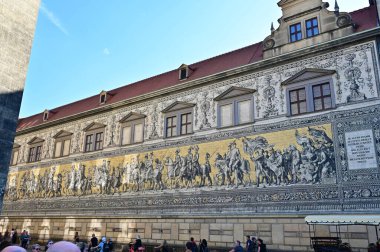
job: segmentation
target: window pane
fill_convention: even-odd
[[[314,36],[319,34],[319,32],[318,28],[314,28],[314,32],[313,30],[314,34]]]
[[[41,160],[41,154],[42,146],[37,146],[36,149],[36,159],[34,160],[39,161]]]
[[[134,129],[134,141],[135,143],[142,142],[143,142],[143,125],[142,123],[140,124],[135,124]]]
[[[311,27],[311,21],[306,21],[306,27],[309,28]]]
[[[185,124],[181,126],[181,135],[183,135],[188,134],[187,129],[187,125]]]
[[[16,165],[18,161],[18,157],[19,151],[14,151],[12,159],[12,165]]]
[[[299,114],[298,109],[298,104],[291,104],[291,114],[294,115]]]
[[[330,85],[329,84],[325,84],[322,86],[323,92],[323,94],[324,96],[329,95],[331,94]]]
[[[251,108],[250,110],[251,105],[251,101],[249,100],[246,101],[238,102],[238,108],[239,124],[246,123],[251,121]]]
[[[332,108],[332,101],[331,97],[325,97],[324,99],[324,103],[325,109],[329,109]]]
[[[301,24],[299,23],[296,25],[297,31],[300,31],[301,29]]]
[[[313,86],[313,96],[316,97],[320,97],[321,95],[321,89],[320,85],[316,85],[318,86]]]
[[[127,126],[122,129],[122,145],[130,144],[131,142],[131,126]]]
[[[297,95],[297,91],[291,91],[290,94],[290,101],[293,102],[297,101],[298,99]]]
[[[93,141],[93,135],[87,135],[86,138],[85,150],[86,152],[88,151],[92,151]]]
[[[29,152],[29,156],[28,160],[29,162],[33,162],[34,161],[35,153],[35,147],[31,147],[33,148],[30,148]]]
[[[313,21],[313,26],[318,26],[317,18],[314,18]]]
[[[55,152],[54,157],[60,157],[61,155],[62,142],[61,141],[57,141],[59,142],[56,142],[55,148]]]
[[[307,107],[306,102],[301,102],[300,104],[299,102],[300,109],[300,113],[306,113],[307,111]]]
[[[314,109],[317,111],[323,110],[322,101],[322,99],[318,98],[319,99],[315,99],[314,102]]]
[[[233,124],[232,117],[232,104],[227,104],[229,105],[224,105],[220,107],[221,123],[221,125],[222,127],[227,126],[231,126]]]
[[[70,148],[71,140],[69,139],[64,141],[63,152],[63,156],[68,156],[70,153]]]
[[[299,100],[302,101],[302,100],[306,100],[306,93],[305,89],[299,89],[298,92],[299,96]]]
[[[103,132],[98,132],[100,133],[96,133],[96,137],[94,138],[96,138],[95,145],[95,150],[99,150],[103,149]]]

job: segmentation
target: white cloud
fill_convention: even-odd
[[[103,54],[107,56],[110,55],[111,52],[110,51],[108,48],[104,48],[103,50]]]
[[[40,8],[42,13],[47,17],[50,22],[62,32],[66,35],[68,36],[69,34],[65,27],[64,27],[59,19],[55,15],[52,11],[49,10],[43,2],[41,2]]]

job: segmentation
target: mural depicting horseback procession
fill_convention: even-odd
[[[331,125],[324,125],[280,132],[269,133],[256,136],[247,136],[240,138],[167,149],[112,158],[24,171],[10,174],[5,192],[5,196],[7,200],[62,197],[100,195],[112,195],[116,194],[153,192],[167,190],[193,190],[198,187],[208,191],[214,188],[265,187],[286,186],[302,184],[335,183],[336,172],[333,143],[331,137]],[[286,134],[291,137],[281,137]]]

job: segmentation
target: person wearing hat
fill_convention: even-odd
[[[228,252],[243,252],[243,247],[241,246],[241,242],[238,240],[237,240],[233,249]]]

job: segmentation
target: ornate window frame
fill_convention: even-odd
[[[106,125],[93,122],[95,123],[92,123],[84,129],[85,133],[84,142],[83,152],[87,153],[88,152],[98,151],[103,150],[104,146],[104,142],[105,130]]]
[[[253,94],[257,90],[252,89],[237,87],[231,87],[221,94],[214,99],[217,103],[217,127],[220,128],[232,127],[235,126],[249,124],[254,122],[254,98]],[[248,120],[244,122],[239,122],[240,116],[239,107],[239,103],[249,101],[250,105],[249,106]],[[222,107],[227,105],[231,105],[231,117],[232,121],[230,125],[222,125],[222,117],[221,113]]]
[[[53,157],[56,158],[66,157],[70,155],[71,147],[71,141],[73,133],[62,130],[52,137],[55,139],[54,148],[54,150]],[[68,149],[69,150],[65,151],[65,145],[68,141]],[[57,148],[60,148],[59,153],[57,156]],[[59,146],[61,147],[56,147]]]
[[[120,135],[120,146],[124,146],[131,145],[144,142],[145,132],[144,133],[145,125],[145,121],[146,115],[145,115],[132,112],[128,114],[122,119],[119,122],[121,126]],[[136,125],[142,125],[142,132],[141,141],[136,141],[135,137],[136,129]],[[130,127],[130,138],[129,136],[130,142],[128,143],[123,143],[124,135],[123,137],[124,132],[124,128],[127,128],[125,127]]]
[[[28,143],[29,147],[28,148],[28,157],[27,162],[30,163],[41,161],[42,150],[43,144],[45,140],[37,137],[35,137],[30,141]]]
[[[163,133],[164,138],[169,138],[190,135],[194,133],[194,129],[193,125],[194,121],[194,108],[195,104],[191,103],[176,101],[161,112],[164,114],[164,135]],[[189,122],[186,118],[186,121],[183,125],[182,120],[182,116],[190,114],[191,121]],[[181,126],[186,126],[186,131],[184,134]],[[175,134],[171,133],[169,136],[168,132],[169,127]],[[173,124],[168,125],[169,120],[171,120]],[[177,124],[173,125],[174,121]],[[189,124],[190,128],[187,128],[188,126]]]
[[[311,113],[328,111],[336,108],[336,101],[334,88],[333,81],[333,74],[335,74],[334,70],[317,69],[313,69],[307,68],[294,75],[294,76],[285,81],[280,84],[285,86],[286,99],[287,109],[287,116],[299,116]],[[329,84],[330,89],[331,101],[331,107],[326,109],[320,110],[316,110],[315,107],[314,102],[313,87],[322,84]],[[298,114],[292,114],[291,105],[290,92],[305,88],[306,96],[306,112]]]

